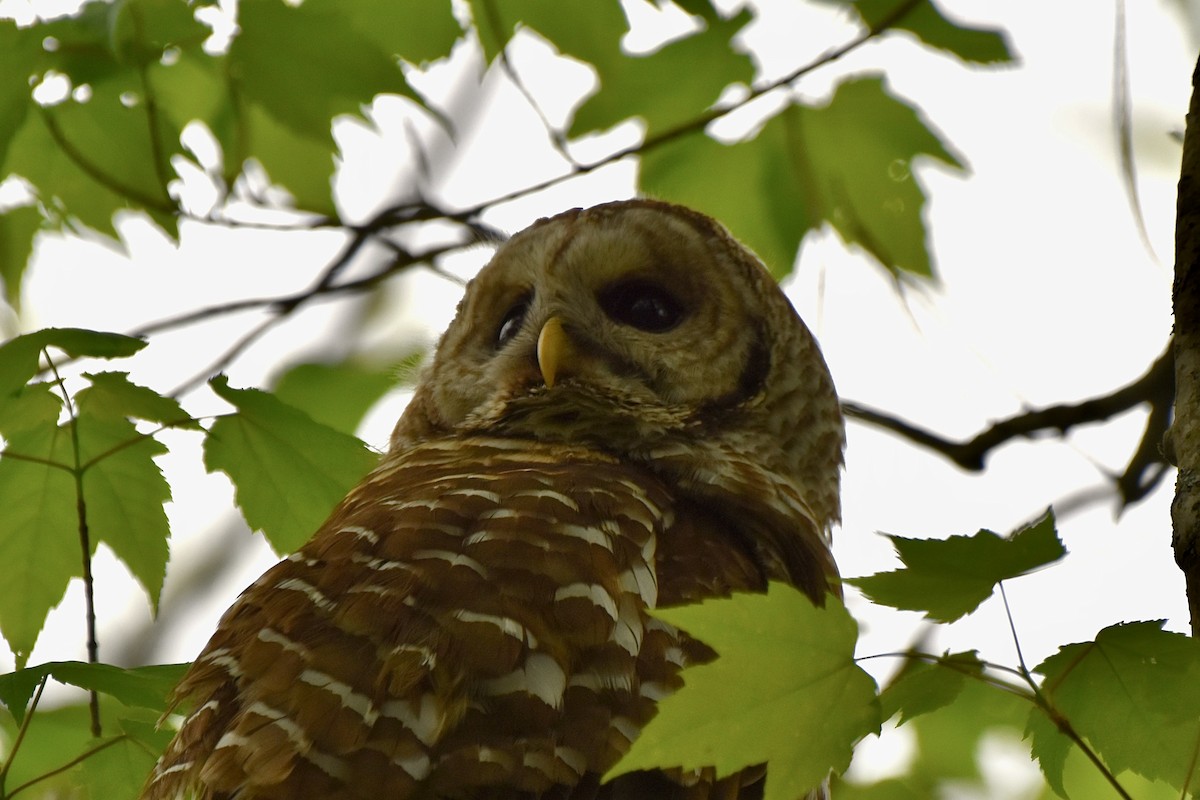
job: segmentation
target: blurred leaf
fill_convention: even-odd
[[[1090,743],[1114,772],[1131,771],[1150,780],[1163,780],[1180,790],[1188,780],[1194,781],[1195,747],[1200,738],[1200,643],[1188,636],[1162,631],[1163,621],[1119,624],[1101,630],[1094,641],[1064,646],[1034,669],[1045,678],[1041,690],[1055,709]],[[1046,726],[1031,726],[1035,750],[1054,755],[1043,765],[1052,783],[1061,782],[1061,747],[1046,745]]]
[[[941,796],[932,788],[962,781],[982,786],[980,770],[980,747],[985,738],[999,734],[1009,736],[1015,741],[1019,741],[1031,705],[1029,700],[970,679],[965,682],[954,702],[912,719],[906,728],[915,732],[918,745],[917,755],[910,772],[914,786],[930,787],[925,797]]]
[[[997,583],[1029,572],[1063,557],[1066,552],[1056,534],[1053,514],[1048,512],[1041,520],[1004,538],[988,530],[981,530],[973,536],[954,536],[944,540],[913,539],[896,536],[889,536],[906,568],[866,577],[847,579],[847,583],[857,586],[874,602],[901,609],[927,611],[926,616],[937,621],[951,622],[973,611],[992,594]]]
[[[916,716],[933,711],[950,703],[960,694],[968,677],[982,674],[983,664],[979,660],[975,651],[962,653],[948,653],[932,663],[914,658],[909,660],[901,673],[880,695],[883,719],[887,720],[897,714],[901,715],[897,724],[901,725]]]
[[[221,470],[228,474],[235,486],[238,504],[251,527],[261,530],[277,552],[290,552],[304,543],[326,519],[334,507],[378,460],[361,441],[319,423],[270,394],[256,389],[233,389],[222,375],[209,383],[217,394],[235,406],[238,413],[219,418],[211,427],[204,444],[205,464],[209,471]]]
[[[52,385],[47,383],[33,383],[14,393],[0,395],[0,434],[10,441],[15,434],[36,427],[54,428],[62,410],[62,400],[54,391]]]
[[[396,57],[381,47],[381,33],[365,33],[364,10],[349,17],[340,6],[324,3],[285,4],[279,0],[243,0],[238,6],[239,33],[230,45],[228,69],[248,111],[243,120],[250,145],[244,156],[257,157],[274,179],[291,191],[303,208],[333,214],[330,180],[334,171],[335,145],[331,128],[334,117],[343,114],[361,115],[364,107],[380,94],[399,94],[423,103],[404,78]],[[402,4],[393,4],[392,18],[406,7]],[[386,18],[374,24],[385,30],[389,22]]]
[[[161,753],[154,751],[141,742],[127,735],[123,734],[90,741],[91,754],[71,771],[74,784],[85,789],[88,797],[94,800],[113,798],[136,798],[146,779]]]
[[[146,728],[154,725],[159,712],[127,707],[114,702],[103,693],[100,697],[101,716],[105,737],[99,740],[92,739],[89,733],[89,713],[86,705],[80,704],[51,709],[40,708],[32,717],[24,739],[6,776],[5,787],[11,795],[16,788],[33,780],[38,781],[15,796],[23,798],[79,798],[82,783],[79,768],[62,770],[67,765],[123,732],[148,753],[153,754],[158,740],[144,735]],[[5,714],[0,714],[0,737],[11,741],[16,728]],[[89,796],[95,800],[125,800],[134,794],[108,795],[93,791]],[[141,777],[150,770],[148,764]]]
[[[22,335],[9,340],[0,347],[0,396],[16,392],[38,372],[38,364],[41,351],[46,348],[55,348],[74,358],[82,357],[113,358],[129,357],[147,345],[143,340],[118,334],[93,331],[74,328],[47,328],[31,333]]]
[[[712,663],[684,668],[685,688],[659,702],[657,713],[607,778],[639,769],[679,766],[686,770],[711,764],[721,777],[747,766],[769,762],[765,800],[794,799],[821,782],[831,768],[842,772],[850,762],[853,743],[879,727],[879,709],[873,680],[853,662],[858,628],[840,602],[830,596],[820,609],[798,590],[780,583],[771,583],[767,594],[744,593],[689,606],[655,610],[651,613],[708,644],[721,655]],[[790,652],[804,657],[780,658]]]
[[[90,744],[88,708],[81,704],[60,708],[39,710],[33,715],[20,748],[13,757],[11,765],[5,777],[5,789],[9,792],[31,780],[41,778],[62,767],[85,751]],[[36,792],[27,789],[16,797],[25,797],[28,792],[38,798],[70,797],[78,789],[75,778],[67,774],[57,774],[35,784]],[[16,726],[7,726],[9,730],[6,739],[11,743]]]
[[[13,171],[7,162],[10,142],[25,123],[30,110],[34,107],[31,91],[30,78],[43,72],[45,67],[44,62],[43,34],[36,28],[19,28],[12,19],[0,19],[0,177]],[[11,268],[5,267],[3,271],[6,275]]]
[[[609,63],[620,55],[620,38],[629,30],[624,15],[617,3],[574,3],[570,13],[563,13],[563,4],[558,0],[468,0],[474,24],[488,64],[494,60],[520,26],[534,29],[563,53],[588,63]]]
[[[925,194],[912,175],[912,161],[920,156],[931,156],[952,167],[963,168],[914,107],[893,97],[878,76],[843,81],[826,107],[791,106],[768,121],[754,138],[731,145],[722,145],[698,133],[652,149],[643,155],[639,185],[642,193],[691,206],[718,218],[761,257],[777,278],[790,273],[801,241],[807,232],[828,221],[846,242],[862,247],[898,278],[903,272],[931,278],[932,269],[923,215]]]
[[[49,676],[58,682],[100,692],[113,697],[125,705],[151,709],[161,712],[167,710],[166,696],[187,670],[189,664],[166,664],[127,669],[107,664],[70,661],[47,663],[0,676],[0,700],[19,723],[23,721],[25,710],[38,684],[44,676]]]
[[[170,158],[181,153],[178,130],[167,115],[150,113],[144,93],[124,74],[108,80],[90,83],[90,95],[84,103],[71,97],[53,106],[40,107],[13,142],[8,167],[31,182],[42,201],[53,206],[57,200],[66,219],[76,218],[95,230],[113,237],[112,213],[128,207],[145,209],[172,237],[176,234],[175,203],[168,193],[168,183],[176,177]]]
[[[42,224],[44,218],[35,206],[19,206],[0,213],[0,279],[3,283],[4,299],[15,309],[19,309],[21,297],[21,285],[25,270],[33,250],[34,239]]]
[[[928,800],[928,794],[913,789],[900,779],[888,779],[871,784],[862,784],[852,783],[834,776],[831,788],[831,796],[841,800]]]
[[[624,53],[618,47],[597,56],[591,62],[599,72],[600,88],[576,110],[569,133],[573,137],[608,128],[631,117],[640,117],[645,121],[648,136],[677,126],[694,119],[715,103],[724,89],[732,83],[750,84],[754,76],[753,64],[748,54],[733,51],[730,41],[752,18],[749,11],[744,10],[729,20],[714,19],[703,31],[669,43],[653,53],[635,56]],[[670,80],[663,80],[664,75],[672,76]]]
[[[934,0],[916,3],[914,8],[892,23],[889,28],[909,31],[928,46],[947,51],[967,61],[977,63],[1005,63],[1013,60],[1004,32],[997,28],[960,25],[945,19]],[[857,13],[868,28],[878,30],[882,24],[909,0],[820,0],[826,3],[844,7]]]
[[[349,2],[342,0],[306,0],[305,4],[315,13],[336,15],[347,20],[355,32],[371,40],[384,52],[414,64],[423,64],[449,55],[452,46],[464,32],[453,14],[453,3],[449,0],[356,0]]]
[[[271,180],[287,189],[295,200],[297,208],[333,216],[337,214],[332,195],[332,180],[335,163],[335,154],[331,142],[317,141],[296,131],[278,120],[256,103],[244,103],[242,119],[248,144],[247,154],[256,159],[266,171]]]
[[[640,191],[646,195],[687,205],[719,219],[741,241],[754,251],[778,280],[791,272],[798,248],[805,233],[819,225],[820,220],[810,217],[801,197],[799,179],[787,157],[790,147],[786,113],[770,120],[755,138],[731,145],[721,144],[702,134],[688,135],[642,155],[639,181]]]
[[[209,28],[196,20],[191,6],[174,0],[122,0],[111,5],[107,32],[109,46],[116,60],[123,64],[139,68],[161,61],[165,50],[175,47],[198,49],[211,33]]]
[[[316,421],[343,433],[353,435],[365,415],[376,402],[399,382],[393,367],[381,368],[348,362],[337,364],[306,363],[293,366],[278,379],[274,392],[277,398],[307,414]]]

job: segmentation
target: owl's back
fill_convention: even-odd
[[[733,521],[703,508],[646,470],[589,450],[515,439],[462,438],[429,442],[391,455],[342,504],[308,545],[263,575],[230,609],[176,695],[192,704],[191,715],[153,774],[144,797],[153,800],[180,796],[257,798],[612,797],[737,797],[745,773],[711,787],[709,774],[630,775],[602,787],[597,783],[653,714],[655,701],[679,688],[682,666],[711,658],[711,650],[647,615],[646,609],[744,589],[761,589],[784,568]],[[825,587],[815,581],[805,588],[819,600]]]

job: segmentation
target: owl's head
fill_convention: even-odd
[[[707,481],[731,455],[796,485],[819,521],[827,524],[837,518],[837,490],[843,440],[842,420],[832,382],[814,339],[760,261],[712,219],[686,208],[649,200],[630,200],[567,212],[538,222],[508,240],[470,285],[408,410],[395,430],[393,448],[440,436],[478,433],[582,444]]]

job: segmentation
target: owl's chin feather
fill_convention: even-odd
[[[682,406],[664,405],[647,396],[566,378],[552,388],[540,384],[520,393],[496,398],[464,419],[459,427],[462,431],[592,446],[611,453],[626,454],[645,448],[648,442],[660,441],[694,427],[691,410]]]

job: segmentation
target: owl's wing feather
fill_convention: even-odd
[[[677,689],[682,665],[712,656],[708,649],[645,614],[662,599],[673,602],[764,585],[763,568],[696,508],[678,519],[667,492],[645,472],[596,455],[461,442],[456,449],[418,448],[388,461],[347,498],[311,543],[269,571],[239,598],[177,692],[197,705],[155,772],[145,798],[166,798],[197,785],[203,797],[426,797],[479,795],[515,797],[579,785],[582,791],[617,759],[653,713],[655,700]],[[669,785],[698,784],[697,776],[682,776]]]

